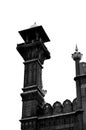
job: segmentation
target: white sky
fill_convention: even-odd
[[[16,46],[18,42],[19,43],[23,42],[22,38],[19,36],[18,31],[29,28],[35,21],[38,24],[43,26],[51,41],[50,43],[46,43],[46,45],[51,54],[51,59],[46,61],[45,61],[44,65],[43,74],[43,83],[44,89],[48,90],[46,97],[46,101],[52,104],[56,101],[60,101],[62,102],[67,98],[71,100],[72,101],[76,96],[75,81],[74,83],[73,79],[75,75],[75,66],[74,62],[71,57],[71,54],[74,52],[76,43],[77,43],[79,49],[83,54],[83,61],[86,61],[86,1],[84,0],[28,0],[13,0],[15,1],[9,0],[4,0],[0,2],[0,57],[1,61],[0,66],[0,118],[0,129],[19,130],[20,128],[20,124],[18,120],[21,118],[22,104],[20,94],[22,92],[21,89],[23,86],[23,72],[24,68],[23,64],[23,60],[16,50]]]

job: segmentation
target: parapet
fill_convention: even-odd
[[[72,102],[68,99],[67,99],[62,103],[58,101],[57,101],[52,105],[49,103],[45,103],[42,108],[42,116],[47,116],[56,115],[69,113],[73,112],[77,110],[77,99],[75,98]]]

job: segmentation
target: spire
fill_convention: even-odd
[[[76,43],[76,46],[75,51],[78,52],[78,48]]]

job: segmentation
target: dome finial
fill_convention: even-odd
[[[35,21],[34,24],[29,28],[33,28],[38,26],[37,25]]]
[[[76,46],[75,51],[72,55],[73,60],[77,61],[75,60],[78,60],[76,59],[81,60],[82,56],[82,55],[78,50],[77,43]]]
[[[76,46],[75,51],[78,52],[78,48],[76,43]]]

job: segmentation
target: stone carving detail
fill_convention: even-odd
[[[46,118],[39,120],[39,129],[42,130],[51,129],[55,129],[60,130],[58,129],[65,130],[63,129],[68,130],[70,129],[71,130],[75,129],[73,128],[74,120],[74,115],[70,114],[72,115],[66,116],[68,115],[63,116],[59,116],[51,118],[48,118],[44,119]]]

